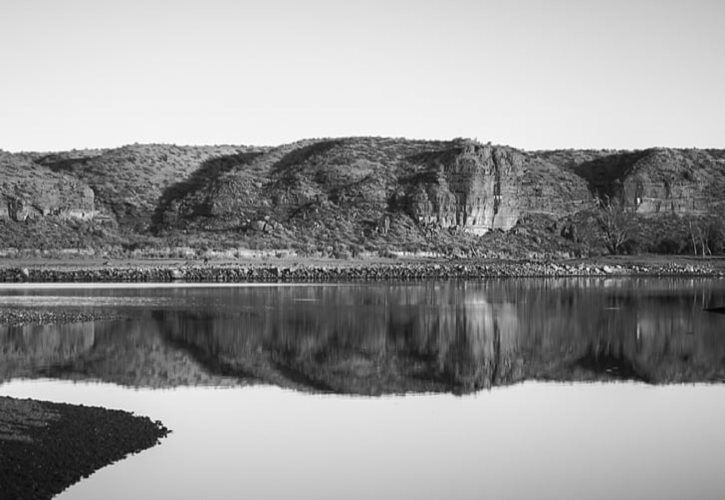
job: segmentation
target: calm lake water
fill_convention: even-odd
[[[235,286],[54,286],[0,289],[0,306],[102,312],[110,319],[64,325],[0,327],[0,394],[125,409],[161,420],[174,431],[161,445],[105,468],[58,496],[65,499],[126,498],[257,498],[336,499],[423,498],[581,499],[585,498],[720,499],[725,496],[725,317],[702,309],[725,305],[725,280],[645,279],[529,279],[382,284]]]

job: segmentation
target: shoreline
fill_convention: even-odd
[[[156,445],[171,432],[160,422],[154,422],[147,417],[138,416],[125,411],[96,407],[22,399],[0,396],[0,489],[3,499],[49,499],[101,468]]]
[[[440,259],[389,259],[369,260],[273,259],[234,261],[216,261],[150,260],[105,262],[76,260],[48,261],[0,261],[0,283],[24,283],[75,282],[92,283],[155,282],[162,283],[185,282],[269,283],[278,282],[358,282],[392,280],[506,278],[529,277],[654,277],[662,276],[703,277],[725,277],[725,258],[697,258],[677,256],[645,256],[641,257],[616,257],[559,261],[448,260]]]
[[[93,310],[89,311],[77,310],[71,307],[58,310],[45,306],[21,305],[4,305],[0,307],[0,327],[9,327],[27,325],[58,325],[72,323],[80,323],[93,321],[112,320],[120,319],[122,316],[116,313],[108,313]]]

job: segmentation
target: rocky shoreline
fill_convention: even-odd
[[[49,499],[84,477],[109,464],[155,445],[170,432],[163,424],[123,411],[83,406],[0,397],[0,494],[4,500],[21,499]]]
[[[725,277],[725,260],[694,262],[681,261],[648,263],[636,262],[605,263],[582,261],[578,262],[474,261],[441,261],[380,263],[353,262],[347,261],[308,264],[303,261],[291,263],[209,263],[166,263],[137,265],[89,266],[81,264],[60,267],[42,266],[28,267],[10,266],[0,267],[0,282],[25,282],[32,283],[55,282],[253,282],[331,282],[439,279],[461,278],[466,279],[521,277],[596,277],[619,276],[682,276]]]
[[[45,324],[54,324],[75,323],[91,321],[119,319],[120,315],[115,313],[107,313],[95,311],[51,310],[51,309],[28,307],[11,307],[13,308],[2,307],[0,310],[0,325],[19,326],[17,325],[32,324],[42,325]]]

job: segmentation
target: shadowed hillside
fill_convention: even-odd
[[[527,154],[509,148],[479,144],[469,141],[437,142],[371,138],[352,138],[299,142],[253,156],[247,156],[229,168],[209,170],[215,173],[181,197],[160,217],[159,234],[178,234],[179,230],[211,233],[212,240],[220,233],[231,234],[247,246],[282,247],[295,246],[314,251],[329,246],[346,253],[395,245],[404,250],[438,250],[457,241],[472,241],[494,229],[509,230],[528,214],[544,214],[556,218],[585,207],[591,202],[585,182],[574,174]]]
[[[365,252],[426,251],[451,255],[527,256],[537,252],[555,255],[583,255],[611,250],[597,199],[631,216],[632,227],[616,251],[722,252],[725,230],[716,225],[725,212],[725,151],[656,149],[633,152],[574,150],[528,152],[469,140],[433,141],[364,137],[305,140],[277,147],[136,145],[104,150],[85,150],[45,154],[0,152],[0,232],[5,248],[162,248],[229,249],[246,248],[293,249],[300,253],[349,257]]]
[[[37,164],[43,165],[56,172],[66,173],[82,179],[92,187],[97,196],[98,206],[123,227],[140,231],[146,230],[164,189],[179,180],[191,176],[209,158],[234,154],[247,149],[243,147],[221,146],[191,147],[163,145],[131,145],[116,149],[94,152],[90,152],[86,155],[61,153],[42,156],[36,159]]]
[[[607,155],[600,152],[565,151],[543,152],[542,156],[557,164],[569,168],[587,181],[592,192],[599,197],[617,198],[630,210],[643,215],[659,214],[667,212],[679,214],[689,214],[706,213],[723,205],[725,189],[725,150],[702,150],[692,149],[684,150],[655,148],[647,150],[631,152],[613,152]]]

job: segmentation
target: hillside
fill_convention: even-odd
[[[52,171],[81,179],[91,187],[97,196],[99,211],[120,225],[141,232],[147,229],[151,217],[164,190],[177,181],[188,177],[203,166],[210,159],[232,155],[247,149],[243,147],[219,146],[189,147],[166,145],[131,145],[116,149],[96,151],[61,153],[38,156],[33,160],[35,164],[46,167]]]
[[[18,222],[51,215],[61,219],[73,218],[84,219],[92,218],[94,214],[94,192],[81,178],[54,171],[35,161],[31,156],[22,154],[14,155],[0,150],[0,218],[10,219]]]
[[[649,150],[629,152],[614,151],[609,154],[591,151],[565,151],[543,152],[541,156],[573,171],[586,180],[594,194],[600,197],[617,197],[629,208],[639,214],[658,214],[666,212],[682,214],[708,213],[722,205],[725,197],[725,150],[683,150],[660,148],[654,148]]]
[[[470,142],[431,142],[368,138],[354,138],[295,143],[261,153],[241,154],[229,158],[223,168],[215,168],[197,182],[186,183],[163,200],[156,227],[159,234],[175,235],[182,231],[210,234],[233,234],[247,245],[273,247],[296,245],[313,248],[323,245],[350,249],[381,248],[398,242],[404,250],[434,250],[453,239],[466,241],[495,229],[510,230],[524,214],[540,214],[561,217],[586,205],[590,197],[584,181],[576,175],[511,148],[477,144]]]
[[[708,251],[722,252],[717,223],[725,211],[725,150],[680,150],[659,148],[640,151],[559,150],[530,152],[463,139],[434,141],[363,137],[305,140],[277,147],[136,145],[104,150],[78,150],[48,154],[0,152],[0,248],[91,248],[124,252],[132,249],[189,247],[201,250],[249,248],[292,249],[304,254],[352,256],[365,252],[428,251],[444,254],[529,256],[536,253],[574,255],[606,252],[608,247],[597,198],[628,217],[628,242],[617,248],[623,251],[687,251],[696,226]]]

